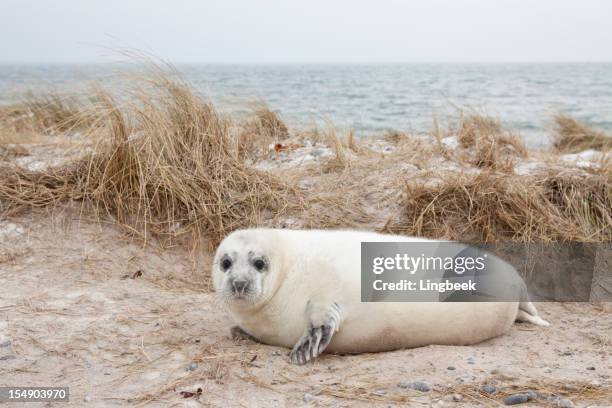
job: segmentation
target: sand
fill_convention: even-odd
[[[306,367],[287,364],[288,350],[229,338],[230,320],[214,300],[208,280],[210,254],[203,249],[191,253],[182,248],[158,249],[154,240],[145,247],[115,227],[82,218],[77,208],[61,207],[50,213],[33,213],[0,224],[0,267],[2,271],[0,294],[0,386],[70,386],[70,406],[184,406],[250,406],[280,407],[310,405],[351,407],[356,406],[498,406],[504,395],[524,389],[565,395],[578,406],[610,406],[612,381],[612,323],[611,304],[538,304],[543,317],[553,325],[546,328],[517,323],[508,334],[472,347],[433,346],[387,353],[346,356],[327,355]],[[399,382],[425,381],[433,389],[427,393],[400,387]],[[499,391],[489,396],[478,391],[482,384],[494,384]],[[180,391],[195,392],[196,396],[185,398]],[[524,406],[543,406],[544,400]]]

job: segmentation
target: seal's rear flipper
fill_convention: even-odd
[[[518,321],[528,322],[532,324],[545,327],[550,326],[550,323],[541,318],[538,314],[537,310],[531,302],[528,301],[524,302],[519,302],[519,309],[515,320]]]

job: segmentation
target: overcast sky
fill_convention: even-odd
[[[0,62],[85,62],[108,61],[111,54],[105,47],[129,47],[143,50],[175,63],[188,62],[421,62],[592,61],[612,61],[612,0],[369,0],[120,0],[0,0]]]

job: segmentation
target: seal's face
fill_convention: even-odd
[[[233,233],[224,240],[219,247],[215,256],[212,267],[215,290],[219,294],[232,305],[242,307],[256,306],[265,300],[272,289],[274,282],[272,271],[274,267],[273,258],[267,249],[268,243],[263,236],[252,236],[249,230]]]

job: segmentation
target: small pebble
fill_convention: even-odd
[[[314,395],[307,393],[305,393],[303,397],[303,401],[307,403],[311,402],[316,401],[316,397]]]
[[[452,366],[448,366],[447,369],[448,370],[456,370],[456,367]]]
[[[467,363],[470,364],[475,364],[475,361],[473,357],[469,357],[467,360]]]
[[[83,400],[85,402],[89,402],[91,401],[91,397],[89,396],[85,396]]]
[[[563,398],[562,398],[557,401],[557,406],[560,408],[573,408],[574,406],[574,404],[570,400]]]
[[[431,387],[426,383],[422,381],[414,381],[410,386],[412,389],[423,392],[429,392],[431,389]]]
[[[585,369],[589,370],[593,371],[597,369],[593,366],[590,366]]]
[[[490,384],[485,384],[479,389],[483,392],[487,394],[492,394],[496,392],[496,387]]]
[[[374,394],[378,396],[382,396],[386,395],[386,391],[382,389],[381,389],[374,391]]]
[[[198,364],[194,362],[192,363],[191,363],[186,367],[186,371],[193,371],[197,369],[198,368]]]
[[[518,393],[520,394],[515,394],[508,396],[504,399],[504,404],[507,405],[514,405],[524,403],[529,401],[530,399],[530,395],[525,393]]]
[[[457,402],[462,401],[464,397],[462,396],[464,395],[458,394],[453,394],[454,395],[452,397],[453,401]]]
[[[0,343],[0,347],[7,347],[11,345],[11,341],[10,340],[6,340]]]

